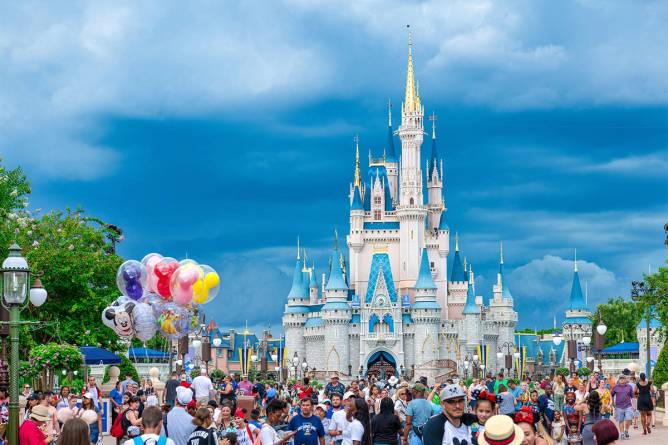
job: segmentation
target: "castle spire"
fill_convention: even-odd
[[[300,260],[300,238],[298,235],[297,244],[297,255],[296,259],[299,260]]]
[[[458,236],[458,232],[456,232],[455,235],[455,251],[458,252],[459,250],[459,246],[458,242],[459,240]]]
[[[500,241],[500,264],[502,265],[504,264],[503,251],[503,243],[504,242]]]
[[[577,263],[577,249],[575,249],[574,252],[574,272],[578,272]]]
[[[361,187],[361,172],[360,168],[359,147],[359,136],[355,135],[354,139],[356,147],[355,169],[354,178],[354,186],[357,187]]]
[[[408,54],[407,73],[405,95],[403,109],[405,113],[414,113],[419,111],[419,99],[416,92],[412,50],[412,33],[410,30],[410,25],[406,25],[409,30],[408,35]]]
[[[392,105],[391,100],[388,99],[388,126],[391,127],[392,127]]]
[[[431,115],[429,118],[429,119],[432,123],[432,139],[436,139],[435,123],[437,119],[437,117],[433,111]]]

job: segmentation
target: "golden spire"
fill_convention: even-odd
[[[415,85],[414,71],[412,53],[412,33],[410,30],[410,25],[406,25],[409,29],[408,36],[408,56],[407,73],[404,106],[403,108],[405,113],[413,113],[419,111],[419,97],[416,92]]]
[[[361,172],[360,168],[359,147],[359,136],[355,135],[354,139],[356,146],[356,156],[355,165],[354,182],[354,186],[360,188],[361,188]]]

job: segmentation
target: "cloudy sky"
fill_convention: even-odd
[[[136,259],[151,251],[206,262],[221,270],[223,292],[210,311],[222,326],[278,324],[290,283],[297,234],[322,266],[335,228],[347,231],[347,187],[353,176],[354,135],[360,133],[362,152],[383,150],[387,100],[400,103],[405,76],[407,22],[414,32],[416,73],[426,111],[438,114],[439,147],[445,158],[448,222],[460,234],[462,251],[475,265],[478,292],[489,298],[496,271],[499,240],[503,240],[510,285],[523,327],[551,326],[552,316],[544,316],[546,305],[560,317],[570,285],[573,251],[577,248],[583,282],[587,280],[590,304],[628,293],[629,281],[666,260],[662,228],[668,214],[668,5],[661,1],[361,1],[321,1],[287,0],[252,2],[213,1],[11,2],[0,9],[0,154],[8,166],[23,165],[33,182],[32,207],[78,206],[124,228],[126,238],[119,253]]]

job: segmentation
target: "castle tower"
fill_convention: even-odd
[[[592,324],[590,319],[591,313],[587,308],[582,292],[577,263],[577,252],[575,252],[574,261],[574,267],[572,283],[569,299],[569,305],[566,311],[566,317],[562,325],[564,338],[568,342],[568,347],[563,350],[567,353],[564,358],[564,363],[568,363],[568,355],[574,356],[577,355],[581,363],[584,363],[585,354],[581,354],[576,351],[577,345],[570,341],[578,341],[585,337],[592,337]]]
[[[412,50],[412,37],[409,32],[409,47],[405,97],[402,106],[402,121],[398,131],[402,147],[402,152],[400,170],[400,185],[399,198],[396,213],[400,223],[400,261],[399,274],[400,280],[399,287],[404,289],[411,288],[418,276],[418,269],[420,262],[420,254],[423,244],[425,226],[424,222],[427,215],[427,208],[424,204],[420,152],[424,133],[423,121],[424,111],[415,84]]]
[[[324,353],[325,361],[322,365],[325,371],[334,371],[347,374],[347,369],[350,362],[350,341],[349,334],[351,315],[351,308],[347,301],[348,293],[348,287],[344,279],[341,267],[341,259],[337,244],[332,253],[329,277],[325,289],[326,301],[321,310],[324,327]]]
[[[500,244],[499,271],[497,275],[497,282],[493,287],[493,297],[490,301],[489,306],[489,319],[494,323],[498,333],[497,344],[501,345],[507,342],[514,343],[514,333],[517,322],[517,312],[514,311],[513,303],[513,299],[504,276],[504,267],[503,244]]]
[[[305,356],[304,326],[309,310],[308,306],[309,302],[309,294],[305,290],[303,283],[302,262],[300,256],[299,242],[298,240],[297,251],[297,256],[293,276],[293,281],[292,286],[288,295],[288,301],[285,307],[283,318],[283,326],[285,334],[286,346],[290,354],[297,353],[300,358]]]
[[[309,293],[310,295],[310,304],[314,305],[318,304],[319,296],[319,287],[317,281],[317,277],[315,269],[315,263],[314,261],[310,271]]]
[[[475,295],[472,269],[469,273],[466,301],[462,313],[464,317],[464,325],[465,341],[468,349],[472,351],[480,342],[481,339],[479,334],[481,331],[481,312],[475,301]]]
[[[422,251],[419,274],[414,286],[415,292],[415,301],[411,308],[411,317],[415,325],[415,346],[416,350],[415,361],[418,366],[438,358],[438,350],[439,340],[438,336],[441,317],[441,308],[436,299],[436,293],[437,287],[433,280],[430,268],[430,263],[426,247]]]
[[[391,102],[388,101],[388,121],[387,144],[386,151],[385,149],[386,159],[385,163],[389,185],[389,190],[391,197],[394,202],[398,202],[398,178],[399,166],[394,144],[394,133],[392,127],[392,107]]]
[[[433,113],[430,119],[432,122],[432,148],[430,157],[427,163],[428,208],[429,214],[429,226],[430,232],[439,228],[444,207],[443,196],[443,180],[442,161],[439,160],[436,142],[436,131],[435,127],[436,117]]]
[[[455,249],[448,287],[447,297],[448,315],[448,319],[464,319],[462,311],[466,301],[468,289],[468,278],[464,264],[461,258],[459,246],[459,238],[457,232],[455,235]]]

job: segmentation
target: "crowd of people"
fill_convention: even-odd
[[[465,381],[450,379],[443,383],[429,382],[424,376],[412,381],[394,376],[381,381],[372,377],[354,380],[344,385],[335,374],[325,386],[314,387],[308,378],[284,384],[252,382],[244,374],[238,379],[232,374],[214,383],[204,370],[192,380],[183,373],[172,373],[161,391],[157,392],[149,378],[136,383],[130,374],[108,394],[111,405],[112,426],[110,432],[118,445],[476,445],[605,445],[630,437],[632,427],[650,435],[653,428],[657,390],[642,372],[636,377],[626,372],[614,379],[594,373],[590,377],[560,376],[533,382],[528,376],[518,380],[499,375]],[[21,445],[88,445],[102,443],[101,391],[92,376],[80,395],[72,393],[68,387],[62,387],[57,394],[24,389],[26,404],[24,419],[19,432]],[[0,388],[0,417],[5,421],[7,393]]]

